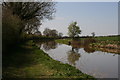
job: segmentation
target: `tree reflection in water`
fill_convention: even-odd
[[[95,49],[94,49],[89,46],[90,42],[88,43],[80,41],[74,41],[76,40],[72,41],[72,42],[71,46],[76,49],[84,48],[84,51],[88,52],[86,53],[91,53],[95,52]]]
[[[68,54],[68,60],[70,64],[75,65],[75,61],[79,60],[79,59],[81,55],[80,56],[79,50],[80,48],[84,48],[84,52],[85,51],[88,53],[92,53],[96,51],[92,48],[91,49],[89,45],[85,45],[79,41],[72,41],[71,47],[72,45],[72,50],[71,50],[67,52]]]
[[[57,48],[57,43],[54,41],[49,41],[44,43],[43,44],[43,48],[45,51],[49,51],[48,50]]]
[[[75,61],[78,61],[80,56],[79,52],[78,54],[79,48],[73,48],[72,46],[72,50],[71,50],[67,52],[68,56],[68,58],[67,58],[70,64],[75,65],[76,65]]]
[[[88,52],[86,53],[91,53],[95,52],[95,49],[91,48],[88,46],[84,46],[84,51]]]

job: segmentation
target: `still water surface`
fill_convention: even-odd
[[[60,61],[63,63],[66,63],[76,67],[78,69],[84,73],[86,73],[97,78],[118,78],[118,54],[108,53],[107,52],[95,51],[93,50],[89,51],[89,49],[81,48],[74,48],[71,46],[63,44],[61,44],[53,42],[48,42],[50,43],[45,43],[40,46],[40,50],[41,49],[45,52],[52,58],[55,60]]]

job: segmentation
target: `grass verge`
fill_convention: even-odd
[[[72,39],[56,39],[58,40],[54,40],[58,43],[64,44],[68,45],[69,41],[72,41]]]
[[[70,64],[64,64],[58,61],[54,60],[51,58],[45,53],[41,50],[36,47],[34,43],[30,41],[31,42],[26,43],[26,45],[22,45],[21,47],[14,49],[14,51],[13,52],[6,55],[5,53],[3,56],[3,78],[85,78],[86,80],[89,79],[94,79],[93,77],[83,73],[74,67],[69,65]]]

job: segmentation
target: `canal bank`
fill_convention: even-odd
[[[3,55],[3,78],[87,78],[85,79],[92,78],[93,80],[93,77],[83,73],[79,70],[72,66],[68,64],[64,64],[59,61],[54,60],[50,57],[44,52],[37,47],[36,48],[36,44],[32,41],[28,42],[25,45],[21,45],[21,47],[13,50],[16,50],[14,51],[10,54],[7,55],[9,56]]]
[[[59,47],[53,50],[52,48],[50,51],[46,51],[51,57],[63,62],[68,62],[66,63],[72,64],[84,73],[94,76],[96,78],[118,78],[118,57],[119,55],[118,50],[114,49],[104,48],[100,48],[94,47],[95,45],[95,43],[87,45],[84,45],[84,43],[80,43],[80,41],[74,42],[73,42],[69,39],[59,39],[55,41],[61,44],[61,45],[57,46]],[[60,51],[62,52],[60,53],[64,53],[60,55],[63,57],[59,58],[60,54],[59,56],[60,52],[59,54],[54,54],[57,53]],[[71,45],[67,45],[69,44],[70,41],[71,43]],[[79,56],[79,60],[78,58]]]
[[[105,39],[103,37],[104,40],[97,38],[99,39],[95,38],[89,38],[83,39],[85,38],[77,39],[80,41],[75,41],[71,39],[57,39],[56,42],[59,43],[73,46],[75,45],[75,48],[77,45],[78,48],[82,48],[87,46],[88,47],[94,50],[99,51],[108,52],[113,53],[120,54],[120,43],[119,39],[111,40],[107,40],[108,38],[106,40],[106,36]],[[69,44],[70,43],[72,44]]]

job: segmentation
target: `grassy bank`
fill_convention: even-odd
[[[120,36],[104,36],[106,37],[102,37],[88,38],[82,38],[80,39],[80,43],[83,43],[78,46],[84,46],[86,43],[87,45],[88,46],[96,50],[96,51],[100,51],[114,53],[120,54],[119,50],[120,52],[120,38],[119,40]],[[72,42],[72,39],[59,39],[55,41],[62,44],[67,44],[68,46],[69,41]],[[93,41],[91,40],[95,40],[95,42]]]
[[[108,41],[106,40],[111,41],[120,41],[120,36],[105,36],[103,37],[95,37],[96,40],[103,41]]]
[[[105,51],[105,52],[118,53],[119,55],[120,47],[120,36],[107,36],[105,37],[98,37],[94,38],[97,40],[97,43],[92,43],[94,44],[94,48],[98,50]]]
[[[56,39],[58,40],[54,40],[58,43],[64,44],[68,45],[69,41],[72,41],[72,39]]]
[[[96,39],[98,41],[109,41],[113,42],[114,41],[119,42],[120,40],[120,36],[101,36],[93,38]],[[58,39],[57,41],[61,43],[66,43],[67,41],[71,41],[73,39],[67,38],[69,39],[65,38],[67,39]],[[84,38],[80,37],[82,38],[77,38],[83,40],[88,39],[86,38],[88,37]]]
[[[94,78],[88,75],[83,73],[74,67],[71,66],[67,64],[64,64],[58,61],[54,60],[51,58],[45,53],[41,50],[35,46],[35,44],[31,41],[25,44],[26,45],[21,45],[21,47],[14,49],[15,50],[10,52],[12,53],[5,55],[7,54],[3,54],[3,78],[87,78],[85,79],[90,78]]]

